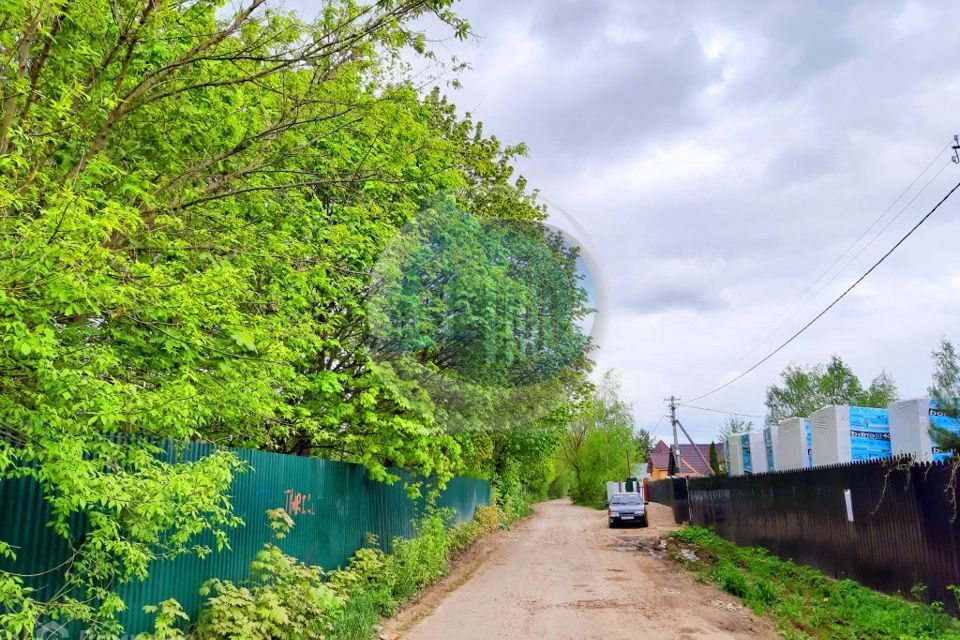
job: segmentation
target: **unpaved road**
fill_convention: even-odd
[[[403,640],[572,639],[656,639],[675,640],[772,639],[779,637],[769,622],[759,619],[727,594],[695,581],[691,575],[669,562],[637,547],[643,538],[654,540],[674,528],[668,508],[651,503],[649,529],[608,529],[604,512],[572,505],[566,500],[538,504],[535,515],[519,523],[510,531],[499,532],[472,548],[444,581],[425,594],[419,602],[386,623],[384,636]]]

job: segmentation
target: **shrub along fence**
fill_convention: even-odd
[[[675,524],[681,524],[690,520],[690,513],[688,501],[688,488],[686,478],[678,477],[672,477],[648,483],[649,491],[649,500],[672,508]]]
[[[735,477],[720,476],[689,479],[689,500],[692,524],[712,527],[718,534],[741,545],[764,547],[782,558],[809,565],[837,578],[849,578],[883,592],[910,594],[920,587],[927,602],[939,601],[956,614],[959,602],[948,587],[960,584],[960,522],[946,491],[952,470],[950,463],[918,464],[906,468],[889,460]]]
[[[231,549],[213,553],[202,559],[192,555],[154,563],[147,580],[123,585],[119,591],[127,607],[121,618],[128,635],[149,630],[153,617],[144,613],[142,607],[175,597],[189,616],[196,617],[202,602],[197,590],[210,577],[238,581],[248,577],[250,562],[265,543],[273,543],[298,560],[330,570],[339,567],[365,543],[368,534],[374,534],[388,552],[393,538],[414,536],[413,522],[426,506],[424,498],[411,499],[404,485],[425,480],[395,469],[401,480],[389,485],[371,479],[365,467],[360,465],[241,449],[230,449],[251,468],[235,477],[231,490],[233,508],[246,524],[229,531]],[[61,566],[70,555],[70,543],[46,526],[51,512],[36,483],[25,479],[0,482],[0,539],[19,548],[17,561],[0,560],[0,570],[31,576],[24,582],[38,591],[38,597],[50,597],[63,586],[65,566]],[[437,507],[454,509],[456,524],[471,520],[476,508],[490,503],[490,485],[486,480],[458,477],[448,482],[436,501]],[[296,523],[284,540],[274,540],[265,511],[283,507]],[[167,446],[167,454],[171,460],[190,461],[212,453],[212,446],[192,444],[181,447]],[[72,524],[74,544],[81,539],[85,526],[79,517]]]

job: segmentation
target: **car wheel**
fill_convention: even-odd
[[[643,516],[639,521],[640,527],[645,528],[648,526],[648,521],[647,516]]]
[[[615,522],[611,520],[611,521],[608,522],[608,527],[612,529],[613,528],[615,528]]]

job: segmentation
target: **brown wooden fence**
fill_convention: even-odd
[[[672,508],[675,524],[682,524],[690,520],[690,514],[687,496],[688,489],[686,479],[679,477],[675,478],[671,477],[649,483],[649,500]]]
[[[947,587],[960,584],[960,520],[946,490],[952,471],[951,464],[925,464],[899,468],[890,460],[736,477],[692,478],[688,484],[691,523],[712,528],[720,535],[741,545],[764,547],[780,557],[816,567],[829,576],[848,578],[884,592],[910,594],[918,586],[925,587],[925,599],[942,602],[953,612],[960,610],[957,597]]]

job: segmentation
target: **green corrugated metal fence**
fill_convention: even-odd
[[[142,607],[175,597],[189,615],[196,616],[202,602],[196,590],[206,580],[214,577],[237,581],[247,578],[249,563],[266,542],[274,542],[286,552],[304,562],[332,569],[340,566],[365,543],[367,534],[374,534],[388,550],[392,538],[413,536],[413,521],[426,505],[424,499],[411,500],[403,485],[419,479],[403,471],[395,472],[402,478],[392,486],[372,480],[362,465],[238,449],[232,449],[251,469],[235,477],[231,492],[234,509],[246,524],[230,531],[231,549],[213,553],[202,559],[192,555],[154,563],[147,581],[123,585],[120,592],[127,608],[121,619],[129,635],[149,629],[152,618],[142,612]],[[53,570],[68,556],[69,544],[46,526],[50,513],[37,484],[30,479],[0,482],[0,539],[18,547],[17,563],[0,563],[0,569],[28,575],[43,574],[27,580],[41,598],[52,596],[63,584],[63,570]],[[437,506],[453,508],[457,524],[472,519],[475,507],[490,504],[490,484],[482,480],[458,477],[449,481],[437,500]],[[287,537],[277,542],[270,531],[266,510],[283,506],[297,523]],[[213,451],[208,445],[191,444],[177,450],[177,460],[194,460]],[[82,535],[83,521],[78,517],[72,526],[76,536]],[[175,447],[169,446],[168,455],[173,459]]]

